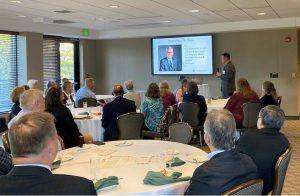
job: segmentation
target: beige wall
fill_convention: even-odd
[[[215,68],[220,66],[220,54],[226,51],[232,54],[232,61],[235,65],[237,70],[237,78],[242,77],[247,78],[254,89],[260,96],[261,92],[261,85],[263,81],[268,80],[272,81],[276,86],[279,94],[283,96],[282,105],[287,115],[292,116],[298,116],[298,79],[293,79],[291,76],[293,72],[298,72],[298,50],[297,29],[286,29],[282,30],[255,31],[247,32],[225,33],[214,34],[214,64]],[[111,86],[116,82],[122,83],[127,79],[133,79],[135,82],[136,89],[146,89],[150,82],[158,82],[163,79],[167,79],[173,88],[178,87],[178,76],[155,76],[151,75],[151,51],[150,38],[137,38],[135,39],[127,39],[105,40],[97,41],[97,76],[98,80],[97,87],[97,93],[106,94],[111,92]],[[195,78],[210,85],[212,96],[220,96],[220,80],[211,76],[187,76],[190,78]],[[279,73],[279,78],[273,79],[269,77],[270,72],[275,73]],[[287,36],[292,36],[292,42],[287,43],[283,40]]]

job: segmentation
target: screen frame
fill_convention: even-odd
[[[173,35],[159,36],[151,37],[151,74],[154,75],[160,75],[167,76],[178,75],[176,76],[183,75],[199,75],[203,76],[207,75],[209,76],[214,75],[214,35],[211,33],[206,33],[204,34],[187,34]],[[212,73],[210,74],[184,74],[180,73],[168,74],[154,73],[153,56],[153,39],[173,38],[188,37],[199,37],[201,36],[211,36],[212,52]]]

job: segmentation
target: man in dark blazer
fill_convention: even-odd
[[[94,188],[93,182],[87,179],[80,177],[67,175],[53,174],[52,175],[50,167],[57,154],[58,143],[57,142],[57,135],[54,123],[54,118],[51,114],[44,112],[30,112],[32,113],[25,114],[13,123],[9,131],[9,137],[14,165],[13,169],[6,176],[0,176],[0,195],[95,195],[97,194]]]
[[[286,151],[290,145],[287,139],[283,134],[279,132],[284,122],[285,116],[284,111],[279,107],[274,105],[270,105],[261,109],[257,123],[258,130],[254,131],[245,132],[241,137],[238,142],[237,149],[242,153],[249,155],[253,159],[257,166],[258,170],[259,178],[263,179],[264,185],[262,194],[268,194],[272,190],[273,182],[274,171],[275,165],[280,155]]]
[[[64,95],[64,101],[63,99],[64,104],[71,105],[75,103],[72,93],[73,89],[72,91],[72,83],[69,81],[65,81],[62,86],[63,91]]]
[[[180,63],[176,60],[178,59],[173,58],[174,54],[173,48],[170,46],[166,48],[166,57],[160,60],[160,71],[182,71],[182,67]]]
[[[221,79],[221,85],[222,97],[224,98],[228,98],[233,94],[236,89],[235,82],[235,78],[236,72],[235,67],[230,60],[230,54],[228,53],[223,53],[222,56],[222,62],[223,68],[222,73],[219,72],[215,75]]]
[[[199,124],[201,126],[203,126],[204,121],[206,116],[207,110],[207,105],[205,99],[202,95],[198,95],[198,87],[195,81],[189,81],[187,87],[187,94],[184,94],[183,97],[183,102],[190,102],[197,103],[199,107],[199,114],[198,112]]]
[[[118,134],[117,119],[120,115],[130,112],[136,112],[135,103],[136,102],[123,98],[124,91],[122,85],[116,84],[113,88],[113,93],[116,98],[111,102],[107,104],[103,107],[102,123],[102,127],[105,129],[104,136],[104,140],[106,141],[110,141],[117,140],[119,136]]]
[[[233,115],[228,110],[222,109],[224,110],[213,110],[208,113],[204,125],[204,139],[211,151],[208,155],[209,160],[196,169],[190,181],[190,185],[185,194],[188,195],[219,195],[244,182],[257,178],[257,169],[252,159],[248,156],[240,153],[234,149],[235,145],[235,133],[236,135],[235,121]]]

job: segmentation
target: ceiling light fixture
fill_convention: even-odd
[[[111,6],[107,6],[112,9],[116,9],[120,7],[117,5],[109,5]]]
[[[26,18],[26,16],[24,15],[18,15],[18,17],[22,18]]]
[[[11,3],[15,3],[18,4],[23,3],[19,0],[10,0]]]
[[[172,21],[167,20],[166,21],[162,21],[162,23],[170,23]]]
[[[192,9],[194,10],[189,10],[190,13],[198,13],[200,11],[196,9]]]
[[[96,18],[96,20],[103,21],[106,19],[104,18],[98,17],[100,18]]]
[[[263,16],[267,14],[264,12],[260,12],[262,13],[257,13],[258,16]]]

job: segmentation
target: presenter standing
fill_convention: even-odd
[[[219,72],[219,70],[217,70],[216,76],[220,78],[221,80],[221,86],[222,96],[224,99],[228,98],[233,94],[236,89],[235,82],[235,78],[236,72],[235,67],[230,60],[230,54],[228,53],[223,53],[222,56],[222,62],[223,68],[222,72]]]

